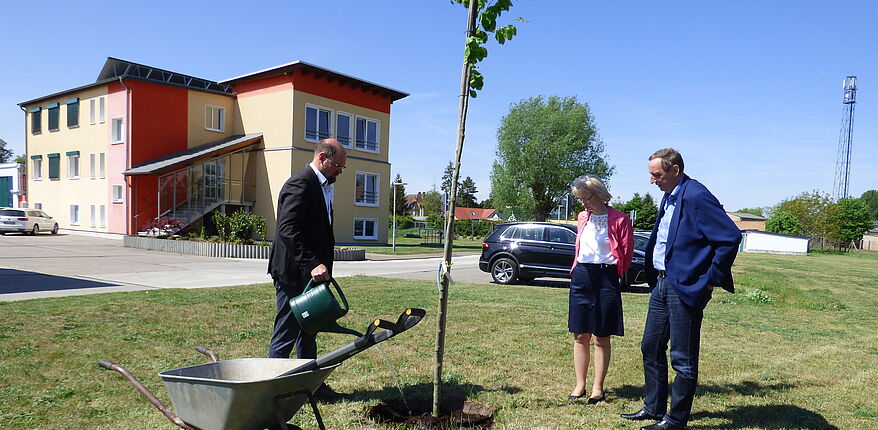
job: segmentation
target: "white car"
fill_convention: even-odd
[[[24,234],[30,233],[36,236],[41,231],[49,231],[53,234],[58,234],[59,225],[51,217],[40,210],[32,209],[22,209],[4,208],[0,210],[0,235],[10,232],[20,232]]]

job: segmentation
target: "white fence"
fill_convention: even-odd
[[[271,251],[271,246],[253,245],[248,245],[180,240],[159,239],[150,237],[132,236],[124,236],[123,241],[125,247],[192,255],[225,258],[237,258],[268,259]],[[334,249],[334,261],[354,261],[365,260],[365,249],[348,248],[346,249]]]

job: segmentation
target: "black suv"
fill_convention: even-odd
[[[537,277],[569,278],[575,250],[576,226],[542,222],[519,222],[501,225],[483,241],[479,266],[480,270],[491,273],[494,281],[503,284],[510,284],[517,281],[528,282]],[[638,232],[635,235],[635,249],[632,265],[621,281],[623,287],[644,281],[644,251],[649,235]]]

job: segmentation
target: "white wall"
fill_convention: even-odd
[[[797,236],[792,236],[776,234],[772,234],[756,231],[748,231],[743,233],[744,237],[742,250],[745,252],[762,253],[793,254],[806,254],[809,247],[809,239]]]
[[[8,176],[12,177],[12,187],[11,189],[13,202],[12,203],[12,207],[20,209],[22,201],[21,196],[22,189],[21,178],[23,171],[23,167],[17,163],[4,163],[0,165],[0,177]]]

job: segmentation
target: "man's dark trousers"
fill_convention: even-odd
[[[295,347],[297,358],[314,359],[317,355],[316,335],[308,335],[302,332],[299,323],[293,315],[290,306],[290,300],[301,294],[304,290],[305,282],[301,282],[298,286],[291,286],[275,281],[277,308],[274,332],[270,342],[269,351],[269,358],[289,358],[291,351]]]
[[[690,307],[681,302],[673,286],[664,278],[659,277],[650,297],[647,317],[641,346],[644,366],[645,384],[644,410],[658,416],[665,415],[664,419],[674,425],[683,426],[688,422],[697,384],[701,326],[703,317],[703,307],[697,308]],[[669,339],[671,346],[671,364],[676,373],[672,387],[670,412],[667,409],[668,387],[668,364],[666,354]]]

